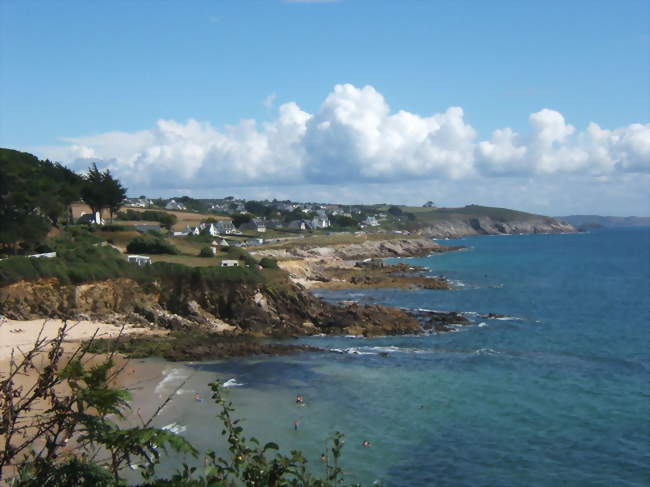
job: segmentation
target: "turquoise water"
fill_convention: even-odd
[[[207,395],[207,381],[234,379],[245,385],[228,389],[240,415],[246,418],[246,430],[263,440],[274,439],[287,448],[303,448],[318,472],[325,439],[335,430],[345,433],[344,466],[350,481],[383,481],[386,486],[650,486],[650,229],[596,231],[591,234],[479,237],[450,242],[467,246],[465,251],[407,260],[456,281],[456,291],[377,290],[319,293],[328,300],[347,299],[405,307],[467,312],[478,324],[444,335],[371,339],[311,337],[301,342],[358,353],[324,353],[264,359],[248,359],[170,368],[168,382],[159,388],[162,395],[178,377],[193,374],[176,401],[163,412],[160,425],[174,422],[186,429],[184,433],[202,449],[221,445],[212,405],[192,401],[195,390]],[[483,319],[475,315],[493,312],[506,315],[511,319]],[[307,404],[300,408],[293,401],[296,393],[303,393]],[[369,449],[360,445],[365,438],[373,444]],[[291,424],[301,421],[297,432]]]

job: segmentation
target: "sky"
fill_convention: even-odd
[[[58,161],[80,172],[94,162],[118,176],[131,195],[266,198],[348,203],[383,203],[419,205],[431,200],[440,206],[490,205],[550,215],[589,214],[650,216],[650,0],[603,1],[349,0],[73,1],[0,0],[0,145]]]

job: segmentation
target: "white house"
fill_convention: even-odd
[[[238,267],[239,265],[239,261],[237,260],[222,260],[220,264],[221,267]]]
[[[302,231],[307,229],[307,225],[305,221],[303,220],[293,220],[295,221],[291,221],[288,225],[289,230],[295,230]]]
[[[312,219],[311,223],[311,227],[314,229],[322,229],[330,227],[330,220],[326,217],[328,216],[317,216]]]
[[[241,224],[239,228],[241,230],[251,230],[260,233],[266,232],[266,226],[264,221],[260,219],[254,218],[249,222]]]
[[[184,210],[187,208],[184,204],[176,202],[173,198],[165,205],[165,209],[170,210]]]
[[[104,225],[104,221],[101,217],[100,211],[93,213],[82,213],[80,217],[78,218],[77,223],[80,224],[91,224]]]
[[[365,225],[375,227],[375,226],[379,226],[379,222],[378,222],[376,217],[372,216],[368,216],[363,222]]]
[[[232,220],[219,220],[215,225],[216,228],[219,234],[227,235],[232,234],[236,232],[236,228],[234,226],[232,222]]]
[[[127,260],[129,261],[128,262],[137,264],[138,266],[142,266],[151,264],[151,258],[147,256],[133,255],[128,255]]]

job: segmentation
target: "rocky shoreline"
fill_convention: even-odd
[[[63,285],[55,278],[19,282],[0,288],[0,313],[11,319],[26,320],[39,318],[84,319],[118,324],[127,323],[154,329],[169,330],[176,338],[162,337],[128,338],[156,344],[153,349],[167,347],[176,340],[176,353],[171,355],[186,360],[269,353],[273,354],[305,351],[304,347],[280,346],[259,342],[265,338],[282,339],[313,335],[357,335],[366,337],[426,333],[428,328],[438,332],[449,331],[433,324],[433,317],[425,318],[404,310],[380,305],[362,305],[355,303],[328,303],[311,294],[303,283],[315,284],[339,289],[359,287],[372,288],[383,287],[420,288],[440,290],[451,289],[445,278],[424,276],[424,270],[403,264],[388,266],[377,258],[386,257],[424,255],[458,249],[442,246],[426,238],[379,241],[370,241],[359,244],[295,250],[292,257],[280,262],[286,273],[277,269],[272,280],[260,283],[244,282],[207,283],[193,280],[190,276],[160,279],[144,285],[126,277],[73,285]],[[201,336],[205,339],[199,344],[184,347],[177,340],[178,334]],[[302,268],[300,277],[295,274],[298,265]],[[359,263],[352,258],[364,258]]]
[[[306,288],[347,289],[372,288],[418,288],[447,290],[452,288],[445,278],[424,276],[421,269],[406,265],[385,265],[380,259],[386,258],[427,256],[432,254],[458,250],[462,248],[458,246],[443,246],[428,238],[419,238],[369,241],[358,244],[348,244],[325,247],[258,250],[254,255],[279,259],[278,265],[289,274],[292,281]]]

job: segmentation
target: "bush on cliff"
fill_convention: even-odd
[[[56,278],[63,284],[75,284],[118,277],[139,277],[141,269],[125,261],[116,250],[110,247],[83,246],[78,248],[67,250],[58,250],[56,258],[40,258],[12,257],[0,262],[0,285],[6,285],[23,280],[36,280],[40,278]]]
[[[269,257],[264,257],[260,260],[259,265],[266,269],[277,269],[279,268],[276,259]]]
[[[216,286],[223,283],[235,283],[239,282],[258,283],[266,281],[264,275],[258,271],[256,262],[250,255],[246,254],[254,265],[237,267],[190,267],[180,264],[161,262],[142,267],[127,262],[118,251],[108,246],[82,246],[77,248],[58,250],[56,258],[41,258],[11,257],[0,262],[0,287],[21,281],[32,281],[44,278],[57,278],[61,284],[76,284],[122,277],[130,278],[144,284],[157,280],[163,282],[184,282],[194,286]]]
[[[199,253],[199,257],[203,257],[207,258],[212,257],[216,254],[215,253],[212,247],[206,246],[207,247],[202,247]]]
[[[132,253],[159,254],[180,254],[179,250],[173,245],[162,238],[154,236],[148,236],[136,237],[127,245],[127,252]]]

